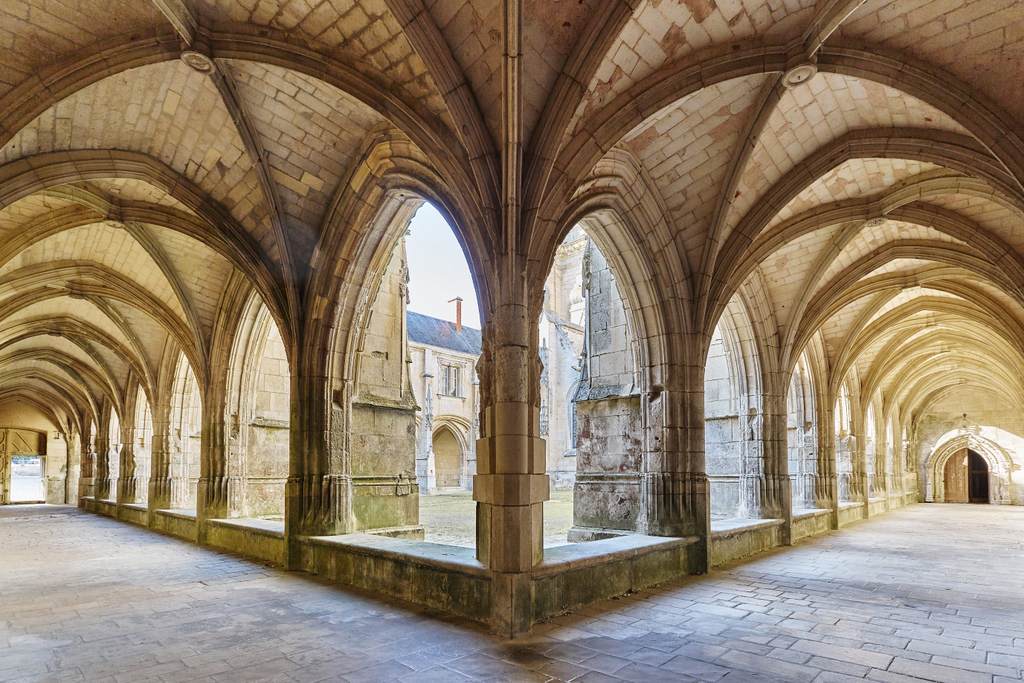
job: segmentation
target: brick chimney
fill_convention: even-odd
[[[456,331],[462,333],[462,303],[463,299],[461,297],[457,297],[449,301],[450,304],[452,301],[456,302]]]

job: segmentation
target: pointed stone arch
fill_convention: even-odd
[[[922,466],[926,478],[925,495],[925,502],[945,502],[945,467],[948,460],[958,452],[968,449],[980,455],[988,463],[989,473],[989,504],[1010,504],[1009,492],[1012,461],[1005,449],[994,441],[969,429],[962,430],[945,440],[940,439]]]

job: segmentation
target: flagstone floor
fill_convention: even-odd
[[[367,682],[534,681],[681,681],[916,682],[925,681],[997,683],[1021,679],[1024,666],[1024,508],[957,505],[916,505],[698,577],[689,577],[538,625],[532,637],[510,642],[495,638],[476,626],[393,601],[202,548],[69,507],[35,505],[0,507],[0,681],[172,682],[329,681]]]

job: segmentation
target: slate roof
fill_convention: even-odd
[[[417,342],[469,354],[480,355],[482,346],[482,335],[479,329],[463,326],[461,332],[456,332],[455,323],[416,313],[407,310],[407,321],[408,339],[412,342]]]

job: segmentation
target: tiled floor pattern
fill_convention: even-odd
[[[540,624],[532,637],[512,642],[498,640],[475,627],[439,615],[205,549],[67,507],[29,506],[0,508],[0,681],[137,681],[227,683],[256,681],[443,682],[467,681],[679,681],[843,683],[853,681],[992,683],[1021,679],[1024,662],[1024,508],[920,504],[699,577],[691,577]]]

